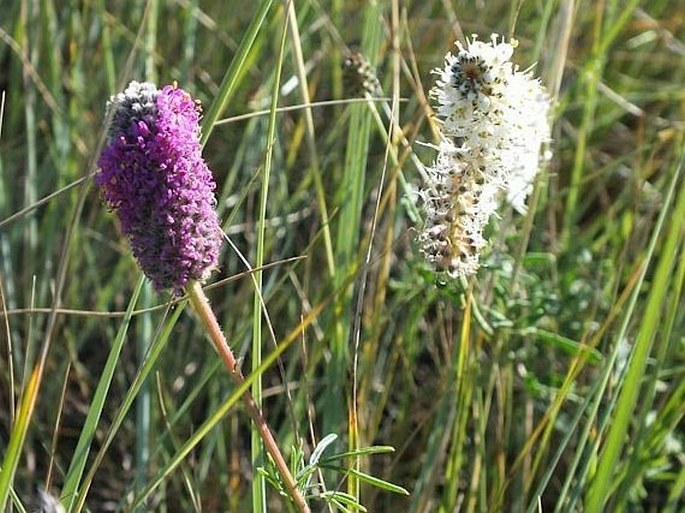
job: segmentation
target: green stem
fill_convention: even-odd
[[[245,379],[237,364],[236,358],[231,350],[205,295],[203,290],[198,282],[193,282],[186,287],[190,301],[206,328],[211,341],[222,359],[235,383],[239,385],[243,383]],[[302,513],[310,513],[310,509],[298,487],[266,421],[257,406],[249,390],[247,390],[242,397],[248,413],[252,419],[264,443],[266,449],[272,458],[298,510]]]

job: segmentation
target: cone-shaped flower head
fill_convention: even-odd
[[[549,100],[542,86],[528,71],[520,72],[511,60],[516,43],[504,43],[494,34],[489,43],[478,41],[474,35],[467,46],[457,43],[458,53],[446,55],[444,68],[435,71],[440,77],[432,93],[437,103],[437,114],[442,123],[441,131],[443,137],[436,162],[426,169],[426,182],[420,193],[426,213],[426,222],[419,239],[422,251],[435,268],[454,277],[472,274],[478,269],[481,249],[487,245],[482,233],[498,204],[497,197],[503,194],[519,213],[525,211],[525,201],[539,167],[541,146],[549,140],[550,130],[548,120]]]
[[[108,206],[118,214],[123,232],[130,241],[133,253],[143,271],[158,290],[171,289],[178,293],[191,280],[205,280],[217,264],[222,232],[215,210],[214,179],[201,154],[199,119],[199,107],[189,94],[173,85],[164,86],[160,91],[154,84],[133,81],[124,92],[112,97],[107,106],[111,119],[107,143],[98,162],[100,169],[95,179]]]

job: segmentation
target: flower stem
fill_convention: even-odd
[[[228,344],[201,286],[197,281],[193,281],[185,287],[191,302],[206,328],[212,342],[215,348],[224,362],[233,380],[238,384],[242,384],[246,380],[238,366],[234,355]],[[266,448],[273,460],[297,508],[300,513],[310,513],[310,510],[292,475],[288,466],[266,421],[256,405],[248,388],[242,397],[248,413],[252,419],[263,441]]]

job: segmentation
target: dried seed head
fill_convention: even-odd
[[[346,94],[352,97],[364,97],[366,93],[371,96],[375,96],[379,94],[380,86],[375,70],[361,53],[357,51],[347,51],[344,56],[343,67],[343,80]]]

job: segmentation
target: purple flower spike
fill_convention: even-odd
[[[222,233],[215,209],[216,201],[213,192],[216,186],[210,170],[202,158],[199,137],[199,107],[189,94],[169,84],[159,91],[153,84],[132,81],[124,92],[112,97],[107,106],[112,118],[107,144],[98,161],[99,171],[95,178],[109,207],[118,214],[123,232],[130,241],[133,253],[143,271],[158,290],[172,289],[178,294],[190,280],[204,281],[217,265]]]

